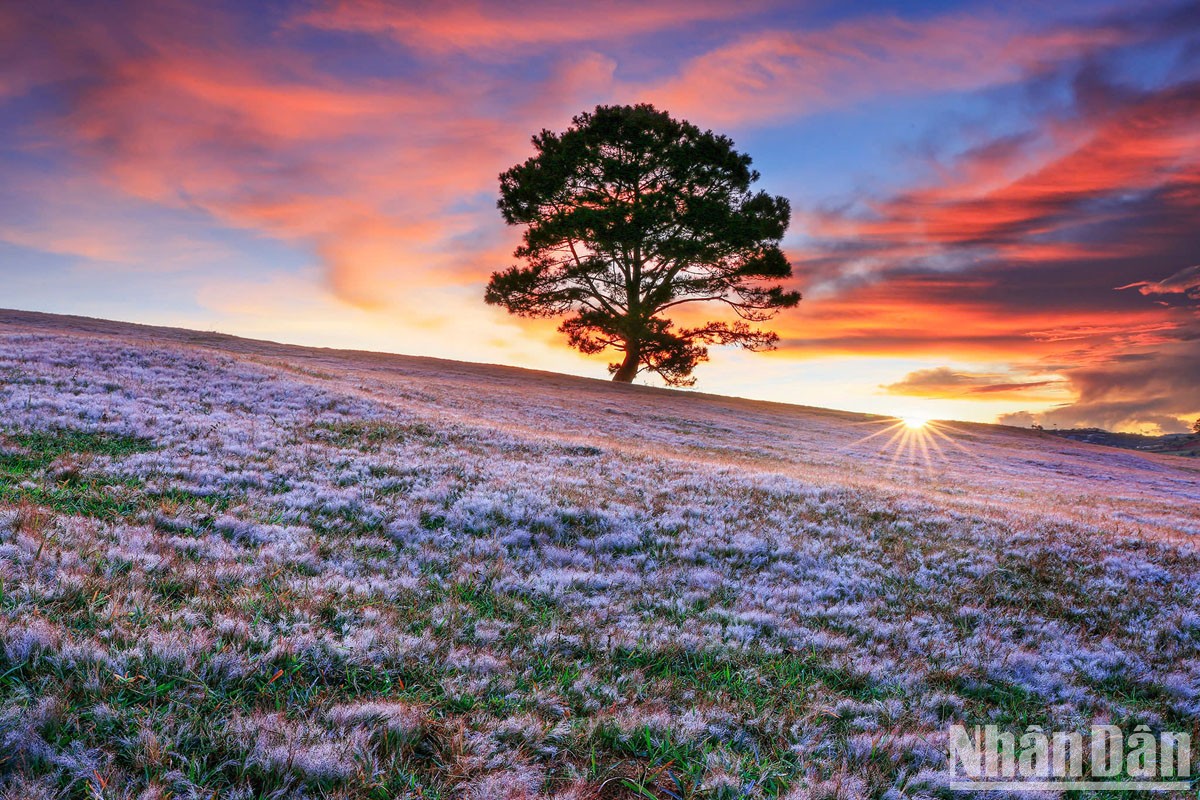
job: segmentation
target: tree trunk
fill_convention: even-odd
[[[611,379],[615,382],[632,383],[638,372],[639,366],[639,355],[638,348],[631,343],[626,345],[625,356],[621,364]]]

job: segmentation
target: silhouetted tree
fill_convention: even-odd
[[[1192,426],[1192,433],[1200,435],[1200,419],[1197,419]]]
[[[800,293],[762,282],[792,277],[792,268],[779,246],[790,219],[788,200],[749,189],[760,176],[751,167],[750,157],[735,150],[732,141],[645,105],[602,106],[574,118],[572,127],[560,134],[545,130],[532,138],[536,155],[500,175],[501,198],[497,204],[507,224],[528,226],[514,256],[526,263],[492,274],[485,301],[527,317],[567,317],[559,327],[572,346],[589,355],[611,348],[625,355],[609,367],[615,381],[631,382],[642,369],[660,374],[669,385],[691,385],[693,368],[708,357],[707,345],[737,344],[748,350],[774,349],[778,335],[752,326],[801,301]],[[738,319],[706,322],[692,327],[677,327],[663,313],[681,305],[704,302],[725,304]]]

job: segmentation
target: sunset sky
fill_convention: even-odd
[[[62,2],[0,4],[0,306],[217,330],[275,340],[511,364],[604,378],[608,356],[587,358],[568,349],[552,323],[520,321],[481,301],[488,273],[509,265],[520,231],[505,226],[496,208],[498,173],[532,154],[529,137],[599,103],[648,103],[732,137],[763,175],[759,187],[792,200],[793,223],[784,244],[806,299],[775,321],[782,347],[769,355],[720,350],[696,372],[703,391],[897,415],[1176,432],[1200,415],[1200,3],[1096,2],[920,3],[627,0],[590,4],[539,2]]]

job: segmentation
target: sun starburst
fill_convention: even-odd
[[[970,455],[969,451],[951,436],[957,430],[947,423],[913,415],[875,420],[865,424],[882,425],[882,428],[854,442],[851,447],[856,447],[873,440],[882,440],[878,451],[883,454],[890,454],[889,469],[900,467],[922,467],[926,473],[931,473],[938,464],[947,460],[948,455],[942,444],[948,444],[965,454]]]

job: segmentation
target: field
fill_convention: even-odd
[[[952,722],[1076,728],[1097,721],[1195,732],[1200,721],[1200,479],[1194,461],[1096,447],[1029,431],[951,422],[922,435],[880,418],[436,360],[291,347],[207,334],[0,311],[0,794],[6,798],[395,798],[840,798],[945,796],[945,728]]]

